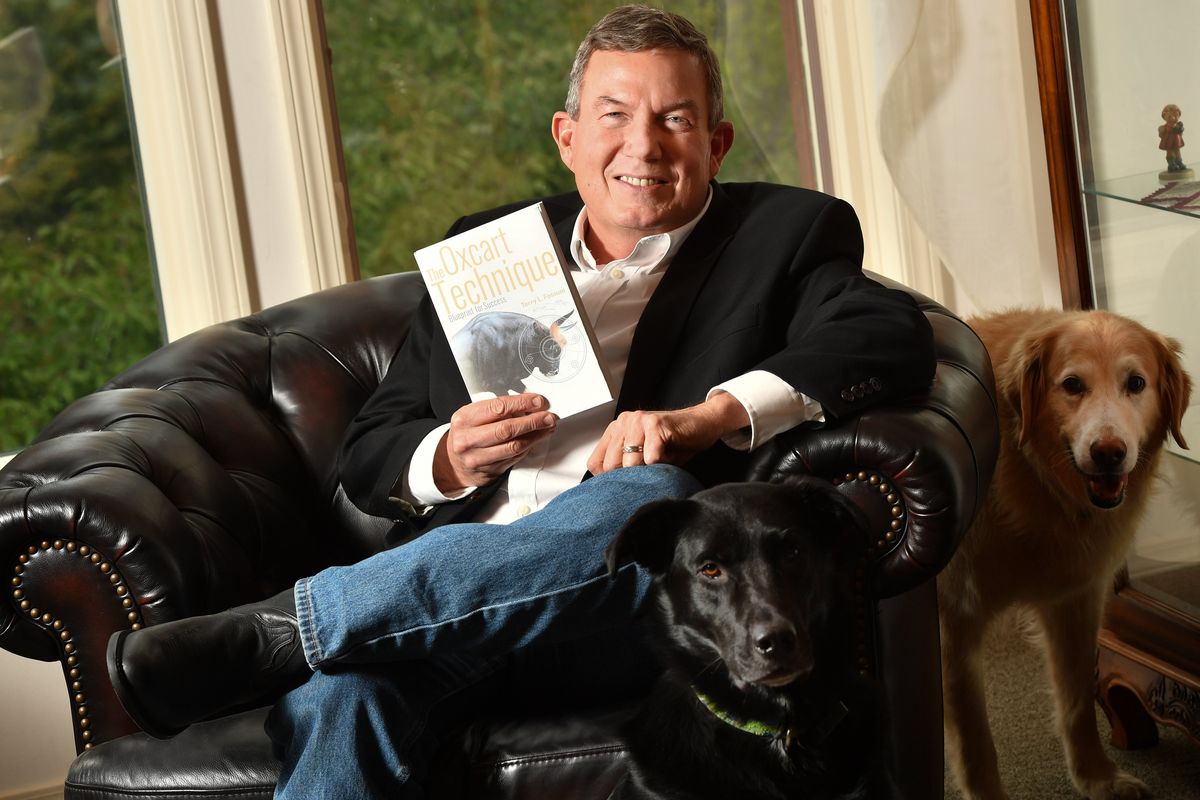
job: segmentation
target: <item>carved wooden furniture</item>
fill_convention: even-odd
[[[1165,204],[1160,188],[1172,184],[1157,175],[1166,166],[1156,148],[1156,126],[1165,103],[1182,105],[1185,121],[1200,116],[1200,95],[1187,64],[1173,63],[1173,37],[1195,29],[1188,21],[1200,19],[1193,4],[1173,0],[1147,5],[1084,3],[1073,0],[1030,0],[1064,308],[1105,308],[1132,316],[1184,342],[1185,358],[1200,351],[1200,325],[1195,316],[1194,268],[1200,257],[1194,240],[1200,236],[1200,206]],[[1098,697],[1112,724],[1113,744],[1124,749],[1156,744],[1158,723],[1182,727],[1200,746],[1200,515],[1186,488],[1192,480],[1200,480],[1200,466],[1193,455],[1173,447],[1163,458],[1170,476],[1148,523],[1140,532],[1128,565],[1117,581],[1100,635],[1097,680]],[[1200,411],[1193,409],[1184,424],[1197,431]],[[1200,435],[1187,435],[1192,447],[1200,446]]]

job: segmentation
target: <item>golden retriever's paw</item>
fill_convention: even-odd
[[[1101,780],[1077,781],[1078,787],[1089,800],[1149,800],[1153,796],[1145,783],[1129,774],[1119,770],[1111,780]]]
[[[962,800],[1009,800],[1009,796],[997,774],[993,779],[977,782],[977,785],[968,787],[959,782],[958,787],[961,794]]]
[[[980,792],[973,792],[967,791],[963,793],[963,800],[1009,800],[1009,796],[1003,788]]]

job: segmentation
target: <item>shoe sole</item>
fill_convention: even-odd
[[[127,714],[144,732],[157,739],[169,739],[183,731],[185,727],[171,728],[154,723],[136,701],[135,694],[124,673],[122,655],[125,638],[134,631],[128,630],[119,630],[110,637],[106,653],[106,659],[110,680],[119,701]]]

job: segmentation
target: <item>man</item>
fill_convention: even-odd
[[[560,421],[540,396],[527,394],[471,403],[428,299],[390,371],[349,430],[340,466],[346,492],[366,512],[396,519],[391,551],[299,581],[293,591],[228,612],[114,635],[109,667],[122,702],[143,728],[162,736],[237,704],[281,698],[267,723],[284,765],[277,797],[419,796],[424,767],[444,733],[500,690],[586,687],[588,692],[632,692],[647,673],[629,625],[650,581],[629,564],[610,580],[601,565],[604,545],[638,506],[744,476],[749,450],[797,423],[837,418],[926,387],[933,372],[930,328],[907,296],[884,289],[860,275],[861,233],[848,205],[817,193],[763,184],[719,185],[713,180],[733,141],[733,127],[723,119],[720,72],[703,36],[682,17],[633,5],[614,10],[594,27],[578,51],[565,110],[554,115],[552,131],[563,161],[575,175],[578,193],[544,200],[577,270],[573,276],[620,390],[616,403]],[[460,220],[451,234],[499,217],[515,205]]]

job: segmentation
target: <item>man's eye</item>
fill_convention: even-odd
[[[688,118],[680,116],[669,116],[666,120],[668,125],[677,129],[688,129],[692,127],[692,123]]]

